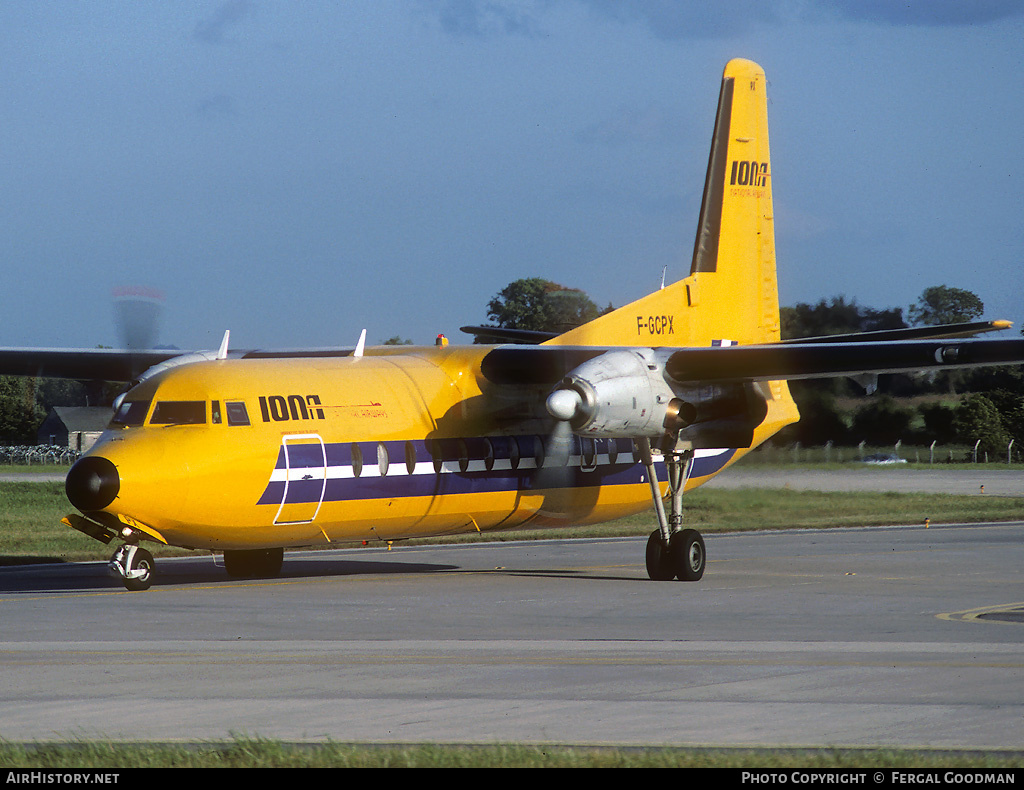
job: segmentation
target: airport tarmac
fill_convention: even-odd
[[[97,563],[0,568],[0,739],[17,743],[105,738],[136,741],[209,741],[244,735],[295,741],[599,744],[694,746],[879,746],[1018,750],[1024,748],[1024,540],[1024,523],[708,535],[708,570],[700,583],[652,582],[645,577],[643,538],[354,549],[288,553],[281,578],[263,581],[230,580],[209,556],[159,560],[156,586],[144,593],[128,593]]]

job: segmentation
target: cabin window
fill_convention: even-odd
[[[383,443],[378,443],[377,448],[377,453],[379,472],[380,476],[383,477],[387,475],[389,464],[389,456],[387,448]]]
[[[161,401],[156,404],[150,421],[150,425],[193,425],[206,423],[206,401]]]
[[[510,443],[508,447],[509,453],[509,459],[512,470],[518,470],[520,459],[520,451],[518,443],[515,437],[510,437],[506,440]]]
[[[227,401],[225,407],[228,425],[242,425],[247,426],[251,424],[248,416],[246,407],[244,402],[237,402]]]
[[[120,405],[112,419],[111,424],[117,426],[137,426],[142,425],[148,412],[151,402],[149,399],[142,401],[125,401]]]
[[[428,451],[431,456],[435,473],[440,474],[443,467],[443,456],[441,446],[439,441],[435,439],[428,440]]]
[[[358,444],[352,442],[351,447],[351,456],[353,477],[357,478],[361,476],[363,465],[363,459],[362,452]]]
[[[407,442],[405,446],[405,456],[407,472],[411,475],[415,473],[416,463],[417,462],[415,445],[411,442]]]
[[[582,467],[590,469],[596,466],[597,458],[597,451],[595,439],[590,438],[585,438],[581,440],[582,442],[581,463]]]
[[[543,443],[540,437],[535,436],[531,437],[519,437],[519,439],[524,445],[521,450],[522,457],[534,457],[535,466],[538,470],[544,466],[545,456]]]

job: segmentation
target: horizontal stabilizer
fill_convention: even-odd
[[[538,344],[558,336],[553,332],[517,329],[489,326],[463,326],[459,330],[472,335],[479,341],[486,343],[505,343]]]

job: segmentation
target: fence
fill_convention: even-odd
[[[760,461],[771,464],[802,463],[875,463],[964,464],[998,463],[1002,465],[1024,463],[1024,449],[1011,440],[1002,452],[991,453],[981,449],[981,439],[972,445],[940,445],[936,442],[924,446],[904,445],[900,442],[887,446],[868,446],[864,441],[855,446],[841,446],[830,443],[814,446],[803,445],[799,442],[787,446],[763,445],[746,457],[752,462]]]
[[[13,465],[71,465],[82,453],[71,448],[52,445],[37,445],[35,446],[0,446],[0,464]]]

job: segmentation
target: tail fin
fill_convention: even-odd
[[[720,341],[732,341],[744,344],[779,341],[779,319],[767,115],[766,77],[761,67],[750,61],[737,59],[728,63],[724,72],[690,276],[547,342],[556,345],[704,346]]]

